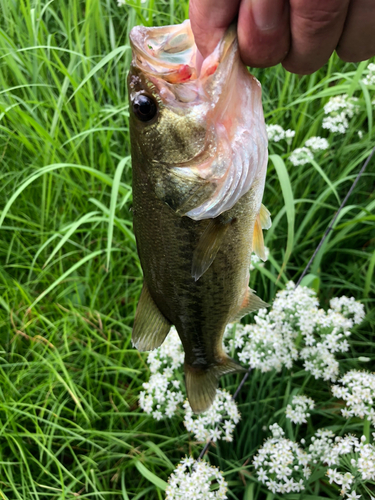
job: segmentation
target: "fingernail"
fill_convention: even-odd
[[[281,23],[285,4],[285,0],[251,0],[251,6],[253,18],[256,25],[260,30],[270,30],[275,28]]]

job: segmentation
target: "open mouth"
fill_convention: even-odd
[[[202,80],[214,74],[219,64],[225,56],[228,49],[235,40],[235,30],[228,29],[228,33],[212,54],[203,61],[196,47],[189,20],[185,20],[182,24],[174,26],[148,28],[141,26],[134,27],[129,35],[133,52],[133,64],[152,76],[160,78],[171,84],[179,84],[193,81],[198,79]]]

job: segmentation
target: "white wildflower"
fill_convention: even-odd
[[[359,108],[357,104],[358,98],[350,97],[347,95],[340,95],[338,96],[332,97],[324,107],[325,116],[322,123],[322,127],[331,131],[331,132],[344,134],[349,126],[349,119],[352,118]]]
[[[331,455],[331,451],[334,443],[334,439],[335,435],[332,431],[324,429],[319,429],[316,433],[311,439],[311,443],[309,447],[309,453],[313,462],[315,464],[321,461],[324,463],[328,463],[328,461]]]
[[[221,472],[216,468],[211,466],[205,462],[195,461],[192,457],[183,459],[171,475],[168,481],[168,485],[166,489],[166,500],[191,499],[197,500],[218,499],[222,500],[227,499],[226,493],[227,489],[227,485]],[[217,489],[212,489],[212,485],[218,485]]]
[[[258,480],[265,484],[272,493],[280,493],[299,492],[305,490],[305,481],[310,476],[311,472],[307,465],[309,460],[309,455],[299,447],[297,443],[285,438],[283,430],[276,423],[269,427],[272,433],[272,437],[268,438],[253,459],[253,464],[256,470]]]
[[[361,498],[361,495],[357,495],[355,490],[354,489],[351,493],[347,494],[347,499],[350,500],[355,500]]]
[[[287,405],[286,411],[286,415],[293,423],[298,424],[307,423],[307,418],[311,416],[308,412],[308,409],[312,410],[315,406],[315,402],[310,398],[304,395],[299,395],[292,398],[292,403]]]
[[[236,404],[232,397],[227,391],[218,389],[212,405],[209,410],[199,415],[195,415],[191,409],[187,399],[184,404],[185,411],[184,424],[188,431],[194,433],[196,439],[201,442],[205,442],[211,439],[214,441],[221,440],[229,442],[233,441],[233,433],[235,426],[240,420],[240,414]]]
[[[342,385],[336,385],[332,386],[332,393],[336,398],[343,399],[346,403],[346,408],[342,412],[345,418],[349,418],[355,416],[362,419],[366,418],[371,421],[375,426],[375,373],[363,372],[354,370],[347,372],[338,382]]]
[[[307,147],[301,147],[303,148],[298,148],[293,151],[289,157],[289,161],[295,166],[303,165],[309,163],[314,157],[314,156],[311,150]]]
[[[356,468],[361,475],[362,481],[370,480],[371,481],[375,481],[375,446],[372,444],[365,444],[366,438],[362,435],[361,441],[356,447],[355,451],[357,452],[359,458],[351,460],[351,465]],[[375,433],[373,433],[373,437],[375,438]]]
[[[293,283],[289,282],[284,290],[278,292],[269,313],[266,309],[260,310],[254,317],[254,323],[247,325],[238,324],[227,328],[224,337],[224,344],[227,352],[232,354],[235,349],[240,361],[254,369],[260,369],[263,373],[275,369],[279,372],[283,366],[289,368],[293,367],[293,362],[299,359],[304,363],[304,368],[316,378],[335,381],[339,373],[339,365],[335,357],[335,353],[346,352],[349,348],[347,338],[354,323],[362,320],[363,316],[360,311],[361,305],[350,299],[338,299],[332,302],[334,309],[330,309],[326,312],[318,307],[319,303],[315,292],[311,289],[301,286],[296,289]]]
[[[327,140],[327,139],[319,137],[311,137],[305,142],[305,146],[309,148],[314,151],[322,150],[326,150],[329,148],[329,144]]]
[[[360,486],[364,485],[366,481],[375,481],[375,446],[366,442],[365,435],[359,440],[356,436],[350,435],[343,437],[334,435],[331,431],[321,429],[313,436],[309,451],[310,456],[314,464],[321,462],[328,465],[327,475],[331,484],[335,483],[341,487],[341,493],[348,498],[355,498],[350,496],[354,492],[348,493],[348,490],[355,486],[354,482],[360,478]],[[350,462],[350,471],[347,470]],[[344,456],[344,460],[340,459]]]
[[[360,324],[363,320],[365,316],[364,306],[359,302],[352,297],[349,298],[344,296],[331,299],[330,304],[331,309],[341,314],[346,317],[352,317],[355,325]]]
[[[344,437],[336,436],[330,431],[321,429],[315,435],[309,448],[309,452],[314,464],[319,462],[328,465],[327,474],[330,483],[338,485],[341,490],[341,494],[347,498],[359,498],[360,496],[352,496],[357,493],[352,488],[357,485],[364,486],[366,480],[373,481],[375,478],[375,447],[370,444],[365,444],[366,439],[363,435],[360,441],[356,436],[350,435]],[[360,483],[358,481],[361,476]],[[350,459],[350,456],[355,457]]]
[[[280,125],[274,124],[276,125],[266,125],[267,134],[268,136],[268,140],[271,142],[279,142],[282,140],[286,140],[287,144],[291,144],[292,140],[295,135],[295,131],[290,129],[286,130],[284,130]]]
[[[152,415],[154,419],[159,420],[173,417],[186,396],[182,385],[178,379],[178,370],[183,363],[184,359],[184,351],[176,330],[173,326],[171,330],[163,344],[158,348],[150,352],[147,359],[150,367],[151,375],[148,382],[142,383],[145,390],[140,392],[139,403],[140,407],[147,413]]]
[[[375,85],[375,65],[374,63],[370,63],[367,68],[368,72],[366,76],[362,81],[365,85]]]

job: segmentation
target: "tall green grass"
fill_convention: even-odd
[[[132,228],[132,202],[126,78],[130,59],[128,33],[135,24],[157,25],[180,22],[188,15],[188,2],[161,1],[129,2],[121,8],[108,0],[0,1],[0,385],[0,498],[5,499],[162,499],[166,479],[181,456],[201,450],[177,420],[156,422],[138,409],[137,398],[148,372],[144,355],[131,348],[130,335],[142,279]],[[331,146],[320,163],[294,168],[287,160],[287,151],[273,143],[264,200],[272,215],[274,224],[265,237],[271,252],[269,264],[252,272],[251,285],[268,302],[289,279],[297,280],[374,142],[372,92],[360,83],[365,64],[343,64],[335,55],[323,69],[307,78],[289,74],[280,67],[253,71],[263,84],[266,121],[297,130],[290,151],[313,135],[328,135],[321,128],[323,106],[330,96],[345,93],[359,95],[361,108],[345,137],[329,136]],[[342,361],[343,370],[360,366],[357,357],[363,354],[375,361],[374,300],[375,284],[374,167],[371,163],[310,270],[310,278],[324,305],[333,296],[348,294],[364,302],[368,312],[367,320],[353,335],[350,354]],[[267,434],[264,430],[283,407],[305,373],[253,374],[238,400],[243,417],[234,444],[211,447],[210,458],[226,472],[232,498],[266,498],[266,492],[254,481],[248,460]],[[329,405],[318,417],[339,432],[344,423]],[[309,379],[311,395],[328,394],[329,386]],[[314,498],[332,496],[318,481]],[[232,391],[239,378],[227,376],[226,383]],[[345,431],[360,429],[360,423],[345,427]]]

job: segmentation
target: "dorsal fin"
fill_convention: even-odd
[[[210,221],[200,238],[197,246],[193,254],[192,270],[191,273],[196,282],[201,276],[202,276],[213,262],[222,243],[224,237],[229,227],[230,222],[223,223],[217,218]]]

